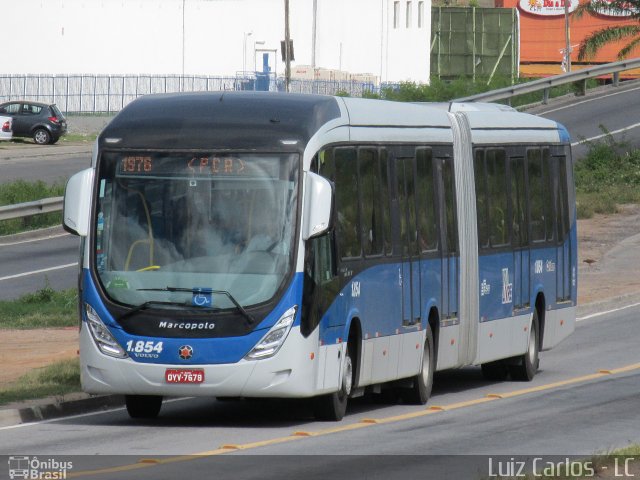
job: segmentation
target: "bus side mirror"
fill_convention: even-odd
[[[63,228],[70,233],[84,237],[88,235],[90,216],[90,209],[92,198],[92,187],[94,174],[93,169],[89,168],[73,175],[68,181],[65,190],[63,213]]]
[[[303,211],[303,220],[302,237],[305,241],[309,239],[320,235],[326,232],[330,227],[333,191],[331,183],[326,179],[312,172],[307,172],[305,177]]]

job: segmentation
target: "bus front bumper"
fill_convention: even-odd
[[[250,361],[244,360],[231,364],[193,365],[158,364],[137,362],[129,358],[117,358],[106,356],[99,351],[87,328],[83,326],[80,333],[81,369],[81,380],[83,391],[94,394],[112,394],[184,396],[277,397],[304,398],[318,394],[316,382],[318,371],[318,343],[317,332],[305,339],[300,333],[299,328],[294,327],[280,350],[271,358]],[[204,370],[204,381],[200,383],[168,383],[165,377],[167,370],[184,369]]]

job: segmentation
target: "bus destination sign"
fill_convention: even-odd
[[[216,155],[200,156],[163,157],[146,155],[131,155],[122,157],[118,167],[118,175],[123,176],[149,176],[172,177],[214,177],[218,176],[237,177],[255,176],[277,178],[277,171],[265,171],[265,166],[269,170],[277,170],[278,164],[264,161],[253,162],[250,156],[248,160],[237,156],[220,156]]]

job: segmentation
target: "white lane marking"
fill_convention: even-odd
[[[0,243],[0,247],[12,246],[41,241],[53,239],[72,235],[68,233],[62,233],[60,234],[52,235],[40,238],[31,239],[19,241],[8,243]]]
[[[579,141],[571,144],[572,147],[591,141],[599,139],[610,135],[614,135],[640,126],[640,122],[614,131],[609,132]]]
[[[576,319],[577,322],[582,321],[600,316],[606,315],[612,313],[618,312],[626,309],[635,307],[640,306],[640,303],[635,303],[633,304],[606,311],[593,313]]]
[[[82,418],[92,416],[96,416],[126,410],[126,407],[117,407],[109,409],[69,416],[64,416],[56,418],[25,423],[0,427],[0,431],[34,426],[73,419]],[[194,399],[196,397],[181,397],[179,398],[175,398],[163,400],[163,405],[165,404]]]
[[[57,418],[8,426],[0,427],[0,431],[36,426],[49,423],[66,420],[100,415],[125,410],[125,407],[119,407],[102,411],[96,412],[92,412],[70,416],[65,416]],[[640,306],[640,303],[635,303],[620,308],[599,312],[577,318],[576,321],[578,322],[604,315],[635,307]],[[181,398],[167,399],[162,403],[171,403],[193,399],[195,397],[183,397]]]
[[[582,104],[591,102],[607,98],[613,96],[623,94],[634,91],[640,89],[640,86],[635,88],[631,89],[613,93],[589,99],[584,100],[567,105],[542,112],[538,112],[536,115],[540,116],[541,115],[546,115],[546,114],[565,109],[574,107]]]
[[[51,419],[32,422],[23,423],[19,424],[0,427],[0,431],[27,427],[40,425],[55,422],[57,421],[74,419],[98,415],[105,414],[122,410],[125,410],[125,406],[112,409],[104,410],[97,412],[92,412],[83,414],[79,414],[71,416],[65,416]]]
[[[36,274],[63,269],[73,267],[78,265],[78,261],[74,263],[66,264],[33,271],[2,277],[0,277],[0,281],[18,278]]]

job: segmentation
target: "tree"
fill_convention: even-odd
[[[640,43],[640,0],[594,0],[579,5],[574,12],[574,17],[579,18],[585,13],[597,14],[605,10],[620,16],[622,18],[632,19],[638,22],[638,25],[620,25],[612,26],[595,31],[585,38],[581,44],[578,53],[578,60],[583,61],[593,57],[604,46],[611,43],[625,40],[629,42],[616,54],[619,60],[626,58]]]

